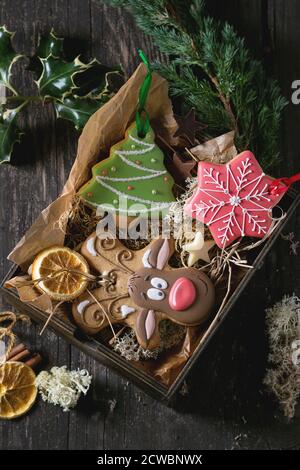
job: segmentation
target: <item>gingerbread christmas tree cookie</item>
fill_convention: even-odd
[[[147,217],[151,214],[157,217],[167,214],[170,204],[175,200],[172,190],[174,182],[164,165],[164,155],[155,143],[153,131],[150,127],[144,138],[138,136],[136,123],[133,123],[126,132],[124,140],[114,145],[111,149],[109,157],[94,166],[92,170],[93,178],[80,189],[79,194],[84,200],[89,205],[122,215]]]

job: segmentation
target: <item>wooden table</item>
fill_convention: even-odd
[[[299,257],[290,256],[288,242],[280,239],[268,259],[210,344],[190,376],[187,384],[188,394],[179,398],[175,409],[165,407],[146,395],[131,384],[70,346],[49,331],[40,338],[35,327],[22,330],[22,339],[32,346],[40,349],[51,365],[66,365],[71,368],[86,368],[94,375],[93,388],[88,398],[83,400],[75,411],[64,413],[58,408],[39,401],[29,415],[15,422],[0,422],[0,449],[247,449],[300,448],[300,421],[298,416],[290,425],[283,420],[269,397],[264,393],[262,382],[266,367],[268,350],[264,330],[264,309],[287,294],[295,292],[299,295],[300,268]],[[5,257],[43,208],[55,198],[62,188],[74,159],[76,151],[77,133],[64,121],[56,121],[52,107],[34,105],[24,113],[20,123],[27,133],[14,153],[14,165],[3,165],[0,169],[1,204],[0,208],[1,258],[1,275],[7,272],[9,265]],[[49,32],[52,26],[58,34],[67,38],[88,58],[94,56],[108,64],[122,63],[128,75],[137,64],[135,48],[142,47],[152,60],[160,55],[149,39],[139,32],[129,15],[118,9],[111,9],[94,0],[0,0],[0,23],[17,32],[14,41],[17,50],[28,55],[33,54],[40,33]],[[245,38],[257,56],[263,56],[268,68],[278,77],[284,94],[290,102],[292,80],[300,79],[299,40],[300,1],[295,0],[230,0],[220,2],[209,0],[210,12],[217,17],[229,20]],[[299,137],[300,107],[290,103],[285,111],[282,135],[282,162],[278,172],[287,175],[299,170]],[[17,64],[14,72],[25,93],[35,92],[31,77],[24,69],[24,62]],[[299,212],[285,232],[294,231],[299,238]]]

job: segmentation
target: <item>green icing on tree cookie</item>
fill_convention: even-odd
[[[144,138],[138,137],[135,122],[127,129],[124,140],[116,144],[111,148],[109,157],[95,165],[92,170],[93,178],[79,190],[79,194],[87,204],[123,215],[133,216],[138,215],[147,217],[151,214],[156,217],[167,213],[171,203],[175,200],[172,190],[174,180],[164,167],[164,155],[154,141],[154,133],[151,127]]]

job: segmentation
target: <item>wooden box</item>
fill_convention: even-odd
[[[161,401],[169,402],[176,392],[182,385],[193,364],[198,360],[202,352],[207,345],[210,339],[218,328],[241,294],[258,268],[264,261],[266,256],[271,249],[273,244],[292,215],[300,201],[300,196],[296,191],[290,190],[281,201],[280,206],[286,211],[287,215],[276,228],[271,237],[251,254],[251,263],[254,269],[249,269],[239,283],[227,302],[219,316],[208,329],[195,350],[192,356],[187,362],[175,380],[169,388],[165,386],[143,371],[137,368],[130,362],[126,360],[100,341],[94,338],[87,337],[83,334],[78,334],[78,329],[70,321],[66,321],[58,316],[54,316],[49,327],[62,337],[67,341],[105,365],[112,368],[134,382],[145,391]],[[0,290],[8,302],[9,302],[20,311],[28,314],[33,320],[44,324],[48,316],[45,312],[24,303],[20,300],[16,291],[5,288],[3,283],[20,273],[20,268],[14,264],[1,283]]]

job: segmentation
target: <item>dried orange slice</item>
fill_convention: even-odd
[[[87,283],[87,277],[79,273],[89,274],[89,267],[87,261],[78,253],[66,247],[55,246],[44,250],[38,254],[33,263],[32,268],[32,279],[36,280],[47,277],[47,279],[37,283],[36,287],[42,292],[47,294],[53,299],[63,301],[71,300],[77,297],[86,289]]]
[[[26,413],[32,406],[36,400],[37,390],[35,383],[36,376],[33,370],[25,364],[20,362],[7,362],[0,365],[0,418],[5,419],[11,419],[16,418]]]

